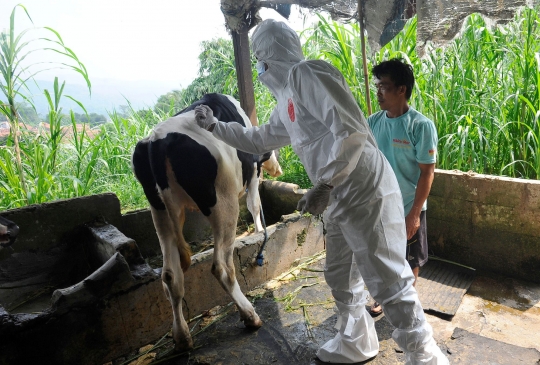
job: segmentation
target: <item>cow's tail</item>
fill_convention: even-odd
[[[148,201],[152,207],[158,210],[165,210],[165,206],[160,198],[156,187],[156,183],[151,166],[149,154],[149,141],[147,137],[137,143],[132,158],[132,169],[137,179],[141,184]]]

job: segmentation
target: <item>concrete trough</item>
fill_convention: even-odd
[[[31,206],[1,213],[7,218],[17,223],[21,229],[13,250],[0,250],[0,364],[56,363],[69,364],[102,364],[158,339],[171,329],[172,317],[171,309],[163,291],[159,267],[150,264],[161,253],[149,210],[121,214],[119,201],[114,194],[99,195]],[[255,258],[264,239],[263,233],[240,236],[235,243],[235,263],[238,282],[245,292],[277,276],[288,269],[296,259],[310,256],[324,249],[323,224],[314,217],[302,216],[293,212],[297,202],[304,192],[295,185],[269,181],[265,181],[260,188],[266,218],[269,225],[264,265],[260,267],[255,264]],[[184,314],[186,318],[192,318],[217,305],[225,305],[231,301],[210,272],[213,249],[195,254],[192,258],[192,265],[185,275],[186,295],[184,301]],[[188,242],[204,239],[210,231],[201,213],[190,213],[186,221],[186,238]],[[239,218],[243,222],[248,220],[245,209]]]

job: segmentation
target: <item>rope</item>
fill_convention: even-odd
[[[262,245],[257,256],[256,263],[257,261],[258,266],[263,266],[264,261],[264,257],[263,252],[265,248],[266,244],[268,240],[267,229],[263,212],[262,204],[261,202],[260,209],[260,215],[264,230],[264,240]]]

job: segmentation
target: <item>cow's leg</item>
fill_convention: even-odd
[[[279,150],[275,150],[270,153],[270,154],[266,160],[266,155],[267,154],[263,155],[264,161],[261,165],[262,169],[272,176],[272,177],[276,177],[281,176],[283,172],[278,160],[278,155],[277,151]]]
[[[213,210],[209,218],[212,226],[214,238],[214,252],[212,269],[212,273],[217,279],[226,292],[230,295],[237,306],[242,320],[247,327],[258,328],[262,326],[262,322],[249,301],[242,292],[236,278],[233,257],[237,220],[239,208],[237,198],[232,199],[221,199]]]
[[[251,214],[252,215],[255,227],[255,232],[261,232],[263,229],[260,216],[261,208],[261,202],[259,194],[259,180],[257,176],[256,168],[252,177],[250,181],[248,186],[248,190],[246,199],[247,207]]]
[[[183,221],[182,217],[183,209],[179,213],[177,208],[171,211],[165,210],[158,210],[151,207],[152,217],[160,243],[163,256],[162,283],[166,295],[172,307],[173,317],[173,338],[175,342],[175,350],[180,351],[188,349],[193,347],[193,342],[186,322],[183,316],[182,309],[182,300],[184,296],[184,276],[181,263],[181,253],[178,246],[180,242],[177,235],[179,230],[174,223]]]

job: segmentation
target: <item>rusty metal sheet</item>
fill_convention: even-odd
[[[475,270],[473,269],[448,262],[430,258],[430,260],[421,268],[416,288],[419,294],[420,300],[425,311],[433,311],[444,315],[451,316],[455,315],[464,296],[471,284],[475,276]]]
[[[491,339],[472,333],[460,328],[455,328],[453,333],[451,339],[447,341],[447,355],[452,365],[471,364],[505,365],[512,364],[535,365],[540,364],[540,353],[537,349],[520,347]]]

